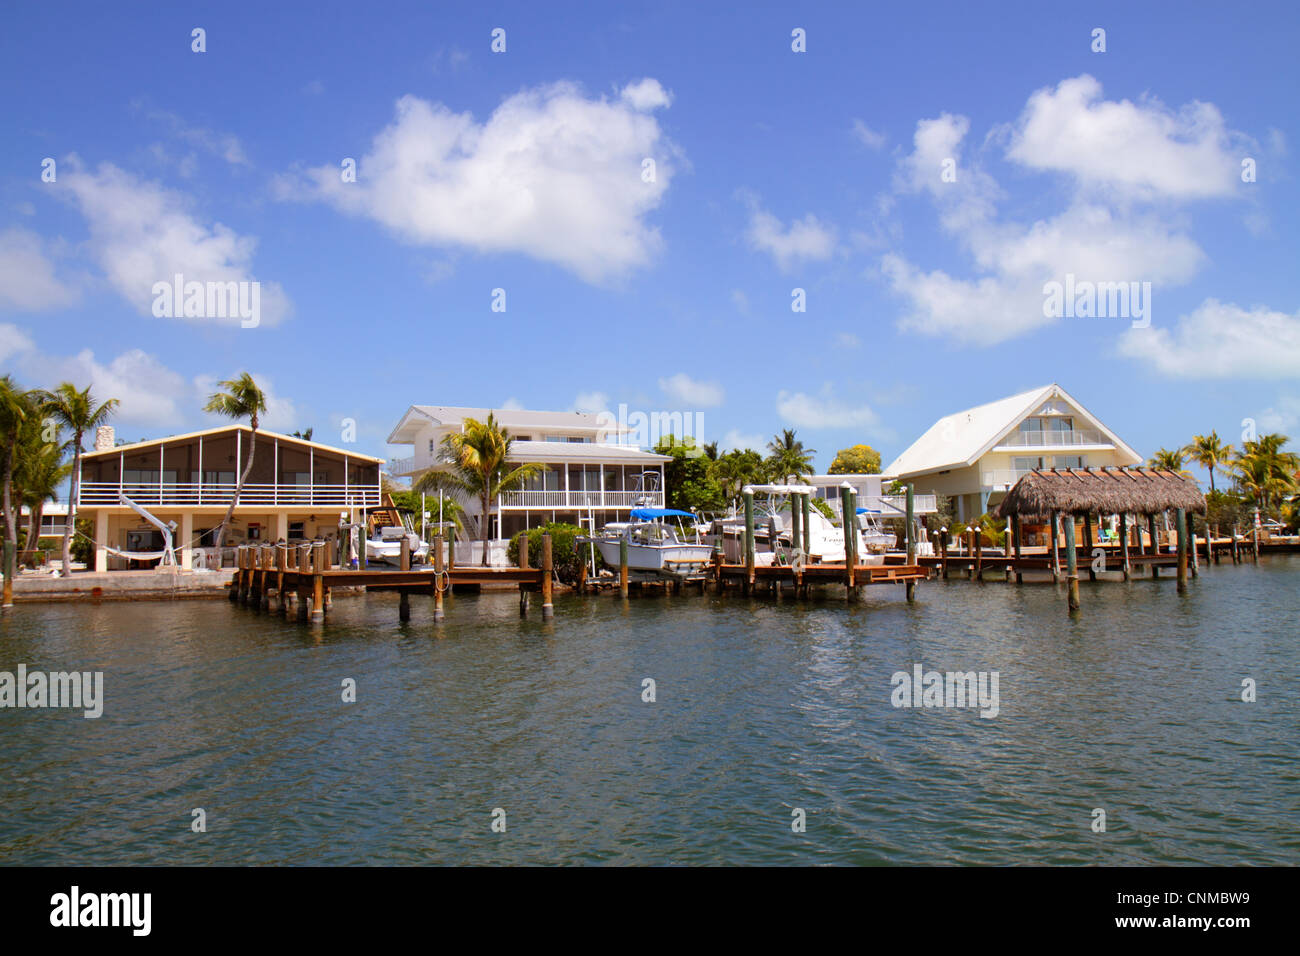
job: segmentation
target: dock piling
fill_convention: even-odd
[[[629,575],[628,552],[628,543],[626,537],[621,537],[619,545],[619,585],[621,597],[627,598],[629,593]]]
[[[434,608],[434,621],[436,625],[443,622],[444,618],[442,581],[444,572],[443,538],[440,532],[434,538],[434,564],[435,572],[433,586]],[[448,579],[448,587],[451,585]]]
[[[1187,536],[1188,523],[1185,509],[1179,508],[1176,513],[1177,529],[1177,588],[1180,594],[1186,591],[1188,571]]]
[[[755,554],[754,515],[753,508],[754,504],[753,489],[747,485],[743,491],[745,532],[744,533],[744,557],[746,572],[743,592],[747,595],[751,593],[755,578]]]
[[[553,619],[554,611],[552,601],[552,576],[553,572],[552,539],[550,533],[544,532],[542,536],[541,568],[542,574],[541,582],[543,603],[542,610],[542,618],[544,622]]]
[[[1067,514],[1064,521],[1065,543],[1067,558],[1067,578],[1068,608],[1071,612],[1076,611],[1080,608],[1075,522],[1073,514]]]
[[[916,564],[916,546],[914,526],[915,517],[914,488],[913,483],[907,483],[906,488],[906,542],[907,562],[909,566]],[[905,585],[906,600],[912,604],[915,599],[915,581],[909,579]]]

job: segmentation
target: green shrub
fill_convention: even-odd
[[[589,548],[576,542],[576,537],[586,533],[584,528],[564,523],[547,523],[542,526],[528,531],[528,554],[530,567],[539,568],[541,563],[542,535],[547,532],[551,534],[553,569],[560,581],[569,584],[577,582],[579,565],[589,559]],[[512,537],[507,547],[507,557],[514,564],[518,565],[520,540],[526,533],[521,531]],[[598,548],[596,554],[597,570],[604,566]]]

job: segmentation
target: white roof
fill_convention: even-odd
[[[388,437],[389,444],[405,444],[413,441],[418,429],[425,424],[457,426],[468,417],[481,421],[492,414],[499,425],[516,433],[520,429],[556,429],[615,434],[627,430],[610,421],[608,415],[604,419],[597,413],[566,411],[544,411],[503,408],[487,408],[421,405],[411,405]]]
[[[1103,433],[1122,455],[1129,455],[1132,464],[1140,462],[1142,458],[1056,383],[945,416],[937,421],[882,472],[890,478],[899,478],[972,465],[1028,416],[1050,400],[1057,399],[1069,405],[1074,413],[1087,419],[1087,425]]]

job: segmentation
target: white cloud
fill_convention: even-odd
[[[79,298],[77,290],[57,277],[53,263],[47,254],[47,244],[38,234],[22,228],[14,227],[0,233],[0,307],[32,312],[62,307],[74,303]]]
[[[738,311],[743,315],[750,315],[750,305],[749,298],[743,290],[737,289],[733,289],[731,293],[731,300]]]
[[[672,98],[671,94],[664,90],[657,80],[648,77],[627,86],[620,92],[620,98],[634,109],[641,112],[646,112],[661,108],[668,108],[671,104]]]
[[[598,391],[580,392],[575,398],[572,407],[572,411],[594,413],[609,410],[610,406],[608,394]]]
[[[264,393],[267,407],[259,416],[259,426],[275,431],[287,432],[300,426],[300,415],[292,401],[279,393],[272,378],[264,373],[250,370],[250,374]],[[195,377],[191,386],[198,406],[202,407],[214,393],[221,390],[218,375],[203,374]],[[204,412],[212,426],[228,423],[230,419]]]
[[[847,332],[841,332],[836,335],[836,342],[841,348],[850,349],[855,349],[861,347],[861,341],[857,335]]]
[[[1300,312],[1287,314],[1261,306],[1246,309],[1234,304],[1208,299],[1190,314],[1180,317],[1174,329],[1156,326],[1126,331],[1120,342],[1120,355],[1146,362],[1162,375],[1181,378],[1300,378]]]
[[[524,407],[520,401],[514,397],[508,397],[499,407],[503,410],[523,410]]]
[[[34,344],[28,335],[21,329],[11,323],[0,323],[0,363],[7,362],[10,358],[34,348]]]
[[[764,452],[766,440],[760,433],[744,433],[737,429],[730,429],[719,441],[719,450],[723,452],[727,451],[752,449],[760,452]]]
[[[828,384],[817,397],[800,392],[790,392],[783,390],[778,393],[776,407],[782,420],[795,426],[813,429],[854,427],[873,428],[880,424],[879,415],[867,405],[851,405],[834,398]]]
[[[162,123],[167,126],[176,138],[221,158],[230,165],[241,166],[251,166],[241,142],[234,134],[218,132],[205,127],[192,125],[176,113],[160,110],[151,110],[146,113],[148,119]],[[137,100],[132,106],[139,108],[143,105]]]
[[[678,373],[670,377],[658,379],[658,385],[671,402],[695,408],[717,406],[722,404],[724,399],[724,390],[720,384],[713,382],[703,382],[692,379],[684,373]]]
[[[1069,173],[1083,187],[1104,187],[1142,198],[1161,196],[1188,199],[1233,195],[1241,186],[1240,174],[1245,138],[1227,129],[1222,116],[1214,104],[1192,101],[1175,112],[1151,97],[1139,102],[1102,100],[1102,84],[1087,74],[1061,81],[1055,89],[1043,88],[1032,94],[1014,130],[1007,156],[1029,168]]]
[[[835,248],[836,234],[834,228],[823,224],[811,213],[785,227],[777,217],[762,209],[755,198],[746,196],[745,200],[750,209],[750,221],[746,236],[752,248],[771,254],[781,271],[786,273],[803,261],[824,260],[830,258]]]
[[[1259,433],[1273,433],[1280,432],[1293,436],[1300,425],[1300,395],[1290,394],[1279,395],[1276,403],[1258,416],[1257,428]]]
[[[873,150],[879,150],[885,145],[886,137],[884,133],[872,129],[860,119],[854,119],[852,129],[854,136],[866,147]]]
[[[410,242],[432,245],[464,245],[485,253],[520,253],[567,268],[590,283],[606,282],[649,263],[662,247],[661,234],[644,220],[660,203],[672,179],[678,150],[663,134],[651,110],[666,105],[668,97],[654,80],[644,80],[624,90],[617,100],[588,99],[571,83],[559,83],[518,93],[505,100],[484,123],[409,94],[397,100],[395,119],[376,136],[368,152],[359,160],[357,182],[343,184],[337,164],[308,169],[305,182],[282,176],[278,185],[281,199],[323,199],[346,213],[376,220]],[[654,182],[642,181],[642,160],[655,159]]]
[[[113,287],[143,314],[152,315],[153,284],[172,281],[175,274],[182,274],[186,281],[254,281],[250,264],[257,243],[253,237],[240,235],[221,223],[205,226],[189,210],[191,204],[184,195],[152,182],[142,181],[110,163],[104,163],[93,173],[83,169],[74,156],[64,161],[57,187],[71,197],[86,219],[90,233],[90,249]],[[261,324],[272,325],[284,318],[292,308],[278,283],[262,281],[261,286]],[[239,317],[229,319],[189,320],[239,323]]]

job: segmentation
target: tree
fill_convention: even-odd
[[[1222,443],[1217,435],[1217,431],[1213,431],[1207,436],[1197,435],[1183,450],[1190,460],[1208,469],[1211,493],[1215,493],[1215,469],[1232,460],[1234,452],[1232,445]]]
[[[766,463],[769,476],[776,482],[783,482],[790,478],[800,481],[812,470],[812,456],[816,454],[816,449],[806,449],[801,441],[795,439],[795,429],[783,429],[782,433],[774,436],[768,444],[769,456]]]
[[[838,452],[828,471],[829,474],[879,474],[881,466],[881,456],[879,452],[865,444],[857,444]]]
[[[313,436],[314,427],[309,427],[301,431],[295,431],[291,433],[292,436],[305,441],[311,441]]]
[[[0,377],[0,471],[3,475],[3,492],[2,503],[5,528],[6,558],[3,569],[4,581],[2,602],[5,607],[12,605],[13,579],[16,568],[17,533],[17,517],[13,504],[13,480],[16,455],[24,423],[35,411],[32,394],[20,388],[8,375]]]
[[[204,411],[221,415],[236,421],[248,417],[252,431],[248,459],[239,478],[229,506],[221,522],[213,534],[213,542],[216,547],[221,547],[228,526],[255,458],[256,434],[260,424],[259,413],[265,411],[267,406],[265,393],[256,383],[249,373],[243,371],[238,377],[217,383],[226,390],[213,393],[204,407]]]
[[[711,474],[718,485],[725,503],[734,503],[745,485],[759,483],[765,479],[763,458],[759,453],[751,449],[733,450],[721,456],[710,465]]]
[[[1288,436],[1275,433],[1258,436],[1258,440],[1245,442],[1242,451],[1229,466],[1238,487],[1262,509],[1267,509],[1295,491],[1297,486],[1296,472],[1300,469],[1300,456],[1282,450],[1289,441]]]
[[[72,471],[72,463],[64,463],[66,443],[60,441],[61,435],[59,426],[55,425],[53,434],[47,439],[47,425],[41,418],[33,415],[24,422],[14,472],[14,485],[15,499],[30,510],[25,547],[30,550],[37,546],[45,503],[57,499],[57,489]]]
[[[675,435],[667,435],[660,439],[653,450],[659,454],[671,456],[673,460],[665,464],[664,472],[666,489],[665,501],[668,507],[689,511],[719,511],[726,505],[722,489],[713,472],[712,463],[706,456],[699,454],[693,438],[678,439]]]
[[[41,393],[41,411],[72,432],[72,442],[74,458],[72,466],[72,485],[69,497],[69,511],[62,542],[62,577],[71,575],[71,540],[74,528],[80,487],[82,445],[85,434],[93,431],[106,422],[120,404],[114,397],[98,405],[91,394],[90,385],[79,391],[72,383],[63,382],[53,392]]]
[[[413,484],[412,491],[416,493],[444,493],[478,499],[481,506],[480,529],[483,546],[482,565],[487,566],[489,562],[490,516],[491,501],[503,493],[520,489],[525,482],[548,469],[543,463],[528,463],[511,468],[509,461],[513,440],[507,429],[500,426],[491,410],[485,422],[466,417],[461,433],[452,433],[443,438],[440,464],[446,466],[445,470],[437,468],[426,472]]]
[[[1182,449],[1169,450],[1163,447],[1148,460],[1148,464],[1154,468],[1179,472],[1183,472],[1185,457]]]
[[[424,511],[430,512],[430,522],[436,523],[439,519],[439,501],[437,496],[424,502],[422,511],[421,493],[404,489],[390,492],[393,503],[399,510],[410,513],[413,517],[416,529],[420,527]],[[441,501],[441,518],[443,522],[451,522],[458,530],[466,527],[464,508],[456,498],[444,496]]]

